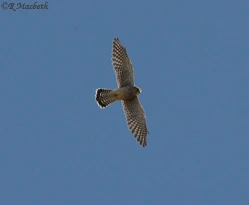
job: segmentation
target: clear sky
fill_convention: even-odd
[[[0,56],[1,62],[0,73],[0,205],[104,205],[249,205],[249,40],[249,0],[173,1],[115,1],[77,0],[75,1],[49,1],[47,10],[21,10],[13,11],[0,9],[1,24],[0,31],[1,41]],[[144,90],[139,97],[145,110],[149,131],[147,148],[141,148],[128,129],[120,101],[105,109],[100,109],[95,102],[95,88],[117,88],[116,81],[112,66],[111,57],[112,39],[118,37],[127,50],[134,67],[136,84]],[[36,2],[27,0],[26,4]]]

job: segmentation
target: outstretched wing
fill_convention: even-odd
[[[131,131],[134,135],[134,136],[137,140],[143,147],[147,145],[146,137],[149,132],[148,131],[146,123],[146,119],[143,108],[139,101],[137,97],[130,100],[126,100],[122,101],[123,108],[125,113],[128,126]]]
[[[131,61],[130,60],[126,51],[126,48],[122,46],[118,38],[114,38],[113,42],[112,55],[112,60],[114,68],[116,74],[116,78],[118,86],[119,87],[129,86],[133,86],[134,84],[134,72]]]

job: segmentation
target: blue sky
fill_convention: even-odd
[[[21,10],[13,11],[0,9],[1,26],[0,111],[0,204],[9,205],[19,204],[32,205],[63,205],[73,204],[96,205],[108,204],[127,205],[249,205],[249,128],[248,124],[249,100],[249,23],[248,1],[221,1],[136,1],[94,1],[83,1],[49,1],[49,10]],[[121,104],[117,102],[102,111],[95,102],[95,90],[100,87],[109,88],[117,88],[111,60],[111,46],[114,37],[118,37],[126,47],[134,67],[136,84],[144,90],[139,97],[145,109],[149,131],[148,146],[143,149],[134,139],[127,127]],[[21,1],[27,4],[33,1]]]

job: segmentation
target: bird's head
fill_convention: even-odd
[[[142,91],[142,89],[137,86],[134,86],[136,90],[137,95],[141,93]]]

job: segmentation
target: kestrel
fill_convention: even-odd
[[[146,137],[149,132],[148,131],[146,123],[146,119],[144,111],[142,106],[139,101],[138,96],[142,91],[139,87],[135,86],[134,77],[134,72],[132,64],[129,58],[125,47],[123,47],[118,38],[114,38],[113,42],[112,51],[112,60],[113,66],[115,71],[118,88],[114,90],[101,88],[96,90],[96,94],[95,97],[98,104],[101,108],[104,108],[112,103],[116,101],[121,100],[123,108],[126,118],[128,126],[131,131],[134,135],[138,142],[144,147],[147,145]]]

